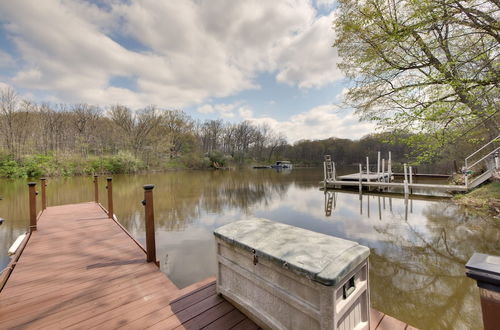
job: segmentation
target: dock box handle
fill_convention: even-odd
[[[353,275],[343,286],[343,299],[347,299],[355,290],[356,289],[355,284],[355,278]]]

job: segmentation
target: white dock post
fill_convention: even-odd
[[[409,178],[410,186],[414,183],[413,182],[413,175],[412,166],[409,166]],[[412,188],[410,187],[410,191],[412,194]]]
[[[360,198],[361,200],[362,188],[362,165],[360,162],[359,167],[359,190]]]
[[[382,181],[385,182],[386,182],[385,173],[385,159],[382,159]]]
[[[405,162],[404,167],[404,192],[405,198],[407,198],[408,192],[408,180],[407,165]]]
[[[366,163],[367,175],[367,182],[370,182],[369,174],[370,176],[369,167],[369,158],[367,155],[366,159]]]
[[[381,203],[381,198],[382,197],[378,196],[378,208],[379,220],[382,220]]]
[[[405,207],[405,221],[409,220],[408,219],[408,197],[409,196],[405,195],[405,201],[404,199]]]
[[[367,199],[367,217],[370,218],[370,196],[368,195],[366,195]]]
[[[381,155],[380,151],[378,151],[377,156],[377,181],[379,181],[380,173],[380,165]]]
[[[391,151],[389,151],[388,154],[388,168],[389,180],[388,182],[392,181],[391,180],[392,174],[392,166],[391,155]]]
[[[324,189],[326,192],[327,182],[327,176],[326,161],[323,162],[324,168]]]

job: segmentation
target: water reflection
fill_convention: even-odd
[[[215,274],[215,250],[212,232],[216,227],[242,218],[261,217],[356,241],[371,248],[370,265],[372,306],[420,328],[481,328],[479,302],[475,283],[464,276],[464,265],[474,251],[497,255],[500,244],[500,230],[498,222],[468,215],[456,206],[444,200],[405,199],[390,195],[374,193],[363,194],[360,201],[357,191],[318,191],[318,183],[322,178],[322,170],[295,170],[287,173],[263,170],[203,172],[196,171],[114,177],[114,202],[117,216],[126,228],[140,241],[144,241],[144,227],[143,208],[140,202],[143,198],[142,184],[154,183],[157,242],[157,253],[162,269],[178,286],[182,287]],[[8,219],[0,228],[0,255],[3,267],[7,262],[6,251],[15,238],[27,228],[28,222],[26,181],[21,180],[2,180],[0,186],[0,195],[5,197],[0,203],[0,216]],[[48,180],[48,204],[53,205],[93,200],[92,178],[60,178]],[[104,184],[101,184],[100,196],[105,196]]]

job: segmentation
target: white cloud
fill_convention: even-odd
[[[152,104],[168,107],[182,107],[202,103],[209,98],[233,95],[243,90],[256,88],[255,79],[260,72],[276,72],[278,81],[306,88],[322,86],[341,77],[336,65],[337,56],[331,45],[334,36],[331,27],[332,15],[319,18],[311,2],[306,0],[255,1],[209,0],[158,1],[154,0],[110,2],[106,9],[85,1],[49,1],[42,6],[30,0],[0,2],[0,19],[22,58],[16,73],[10,80],[14,87],[44,91],[63,102],[88,102],[98,104],[122,103],[134,107]],[[109,85],[111,80],[115,76],[125,77],[135,82],[131,89]],[[13,66],[11,59],[2,52],[0,62]],[[226,117],[234,116],[234,110],[217,110]]]
[[[341,113],[335,105],[323,105],[311,109],[305,112],[294,115],[284,121],[279,121],[270,117],[246,117],[246,119],[256,124],[266,124],[276,132],[280,132],[287,137],[289,142],[294,142],[304,139],[323,139],[333,137],[341,138],[358,139],[366,135],[375,131],[375,125],[368,122],[360,122],[358,118],[351,112],[347,112]]]
[[[332,28],[332,23],[334,19],[334,11],[328,16],[323,16],[316,20],[308,30],[303,33],[296,35],[290,42],[286,51],[282,52],[279,58],[279,72],[277,76],[277,81],[292,84],[297,84],[301,87],[320,87],[330,82],[342,79],[343,75],[337,67],[338,57],[336,49],[332,47],[335,37]]]
[[[213,106],[209,104],[205,104],[197,108],[197,111],[200,113],[207,114],[215,112],[215,110]]]
[[[226,104],[222,103],[213,105],[211,104],[205,104],[197,108],[197,112],[207,114],[210,113],[216,113],[222,117],[227,118],[231,118],[235,117],[235,110],[240,106],[242,102],[233,102],[235,103]]]

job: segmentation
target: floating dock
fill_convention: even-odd
[[[38,217],[35,230],[31,231],[22,242],[7,269],[3,271],[0,280],[3,287],[0,292],[0,329],[23,328],[29,329],[94,328],[106,329],[115,328],[144,329],[258,329],[257,325],[222,297],[216,294],[214,277],[204,280],[180,290],[159,268],[156,263],[146,261],[146,250],[120,225],[115,217],[110,218],[108,212],[98,202],[85,203],[48,207]],[[406,324],[375,310],[370,310],[371,329],[415,329]]]

